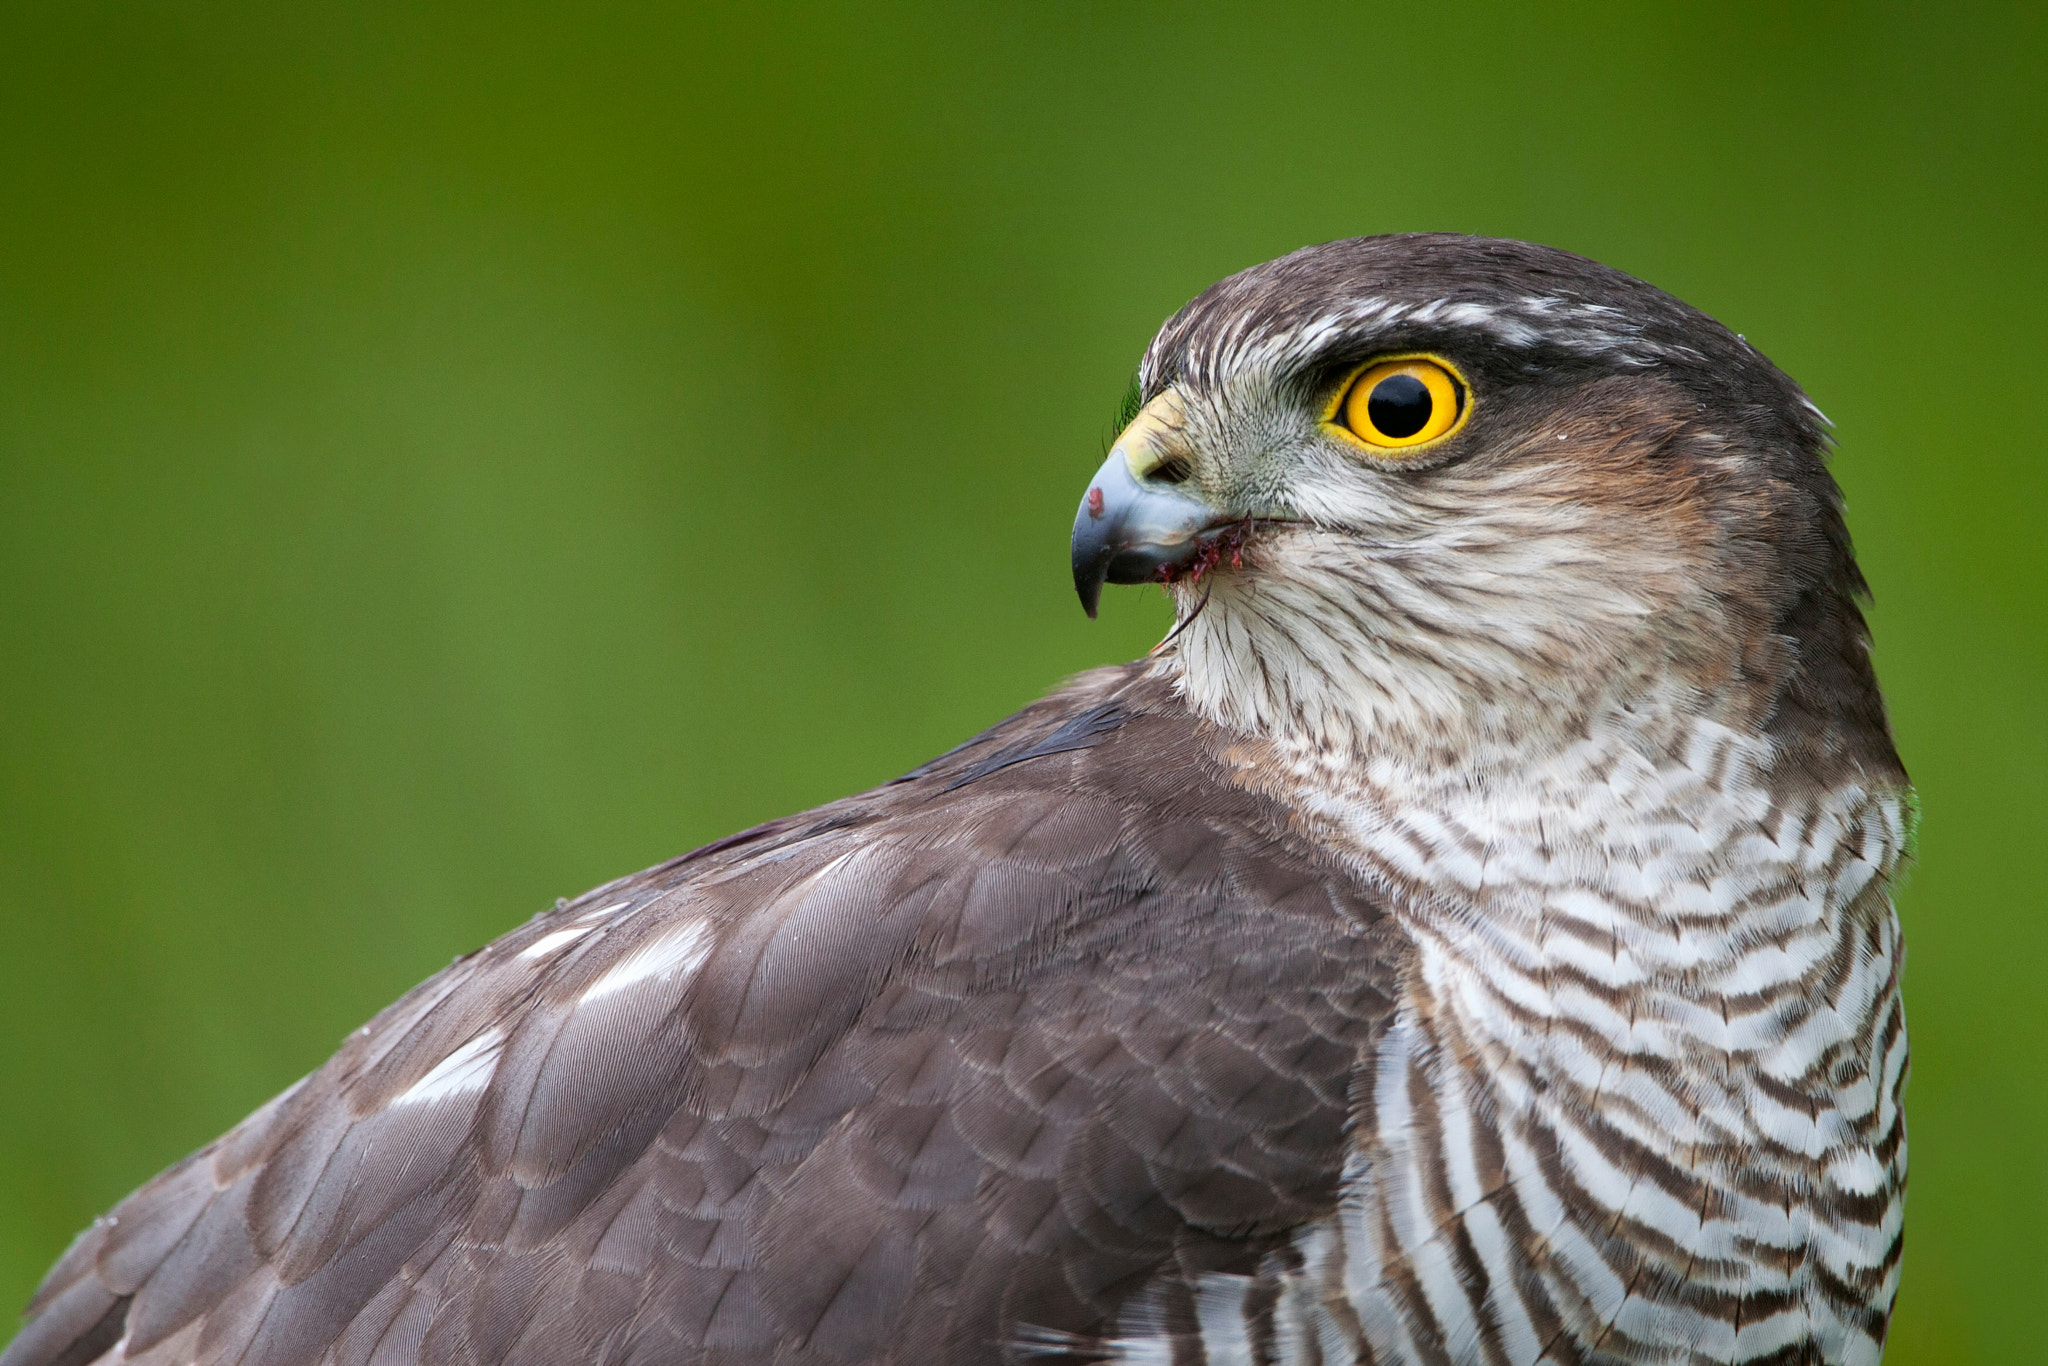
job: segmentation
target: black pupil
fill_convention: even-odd
[[[1396,374],[1378,382],[1368,397],[1368,414],[1373,425],[1381,434],[1398,439],[1413,436],[1427,425],[1432,415],[1433,399],[1429,389],[1422,381],[1410,374]]]

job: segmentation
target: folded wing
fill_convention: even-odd
[[[892,785],[743,835],[585,896],[456,963],[364,1026],[321,1070],[97,1222],[52,1271],[0,1366],[105,1361],[238,1363],[983,1362],[1024,1331],[1045,1340],[1097,1332],[1128,1297],[1216,1269],[1250,1269],[1279,1235],[1333,1207],[1352,1085],[1388,1012],[1400,944],[1347,877],[1292,835],[1286,813],[1234,783],[1212,735],[1135,668],[1095,675]]]

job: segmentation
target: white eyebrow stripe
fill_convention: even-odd
[[[646,941],[586,988],[577,1004],[585,1005],[650,979],[687,978],[708,956],[713,945],[710,925],[704,919],[692,919],[675,929]]]
[[[567,944],[573,942],[596,929],[596,925],[583,925],[554,931],[540,938],[519,953],[518,958],[530,960],[546,956]]]
[[[494,1025],[468,1041],[444,1058],[422,1078],[390,1102],[391,1107],[429,1103],[482,1090],[489,1084],[502,1051],[506,1035]]]

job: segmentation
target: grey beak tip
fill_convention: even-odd
[[[1076,575],[1076,589],[1086,616],[1092,620],[1097,618],[1101,586],[1101,579],[1088,580]]]
[[[1096,618],[1099,601],[1106,574],[1109,556],[1104,548],[1084,544],[1083,539],[1077,534],[1073,548],[1072,566],[1075,589],[1086,614],[1091,620]]]

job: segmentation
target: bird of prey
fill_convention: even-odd
[[[1400,235],[1317,245],[1222,280],[1169,319],[1143,356],[1128,422],[1085,491],[1071,537],[1076,586],[1091,614],[1103,582],[1165,582],[1177,625],[1147,659],[1090,673],[941,757],[873,790],[742,832],[563,904],[439,973],[352,1035],[328,1063],[92,1225],[49,1273],[3,1366],[99,1362],[270,1366],[525,1363],[950,1366],[1020,1360],[1257,1366],[1357,1363],[1876,1363],[1898,1280],[1905,1160],[1899,934],[1890,896],[1912,805],[1873,672],[1823,416],[1747,341],[1647,283],[1558,249],[1451,235]]]

